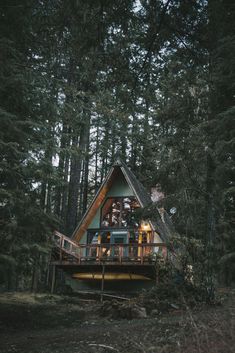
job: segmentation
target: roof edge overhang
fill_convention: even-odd
[[[140,205],[143,209],[144,206],[139,196],[127,174],[125,170],[121,165],[120,168],[129,186],[132,190],[135,196],[140,204]]]

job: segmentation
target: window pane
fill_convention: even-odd
[[[122,198],[108,198],[105,203],[102,209],[101,226],[103,228],[109,227],[116,228],[123,228],[130,227],[134,228],[138,227],[138,222],[137,224],[135,220],[134,213],[135,209],[140,207],[140,206],[136,199],[132,197],[128,197]]]

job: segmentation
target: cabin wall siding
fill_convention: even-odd
[[[99,228],[100,226],[100,215],[102,204],[98,209],[96,213],[89,226],[89,228]]]
[[[107,197],[111,197],[112,196],[117,197],[121,197],[134,196],[133,190],[130,188],[128,184],[123,175],[122,173],[119,178],[115,180],[115,181],[110,189],[107,194]]]
[[[80,241],[78,242],[81,244],[87,244],[87,232],[85,232],[82,237]]]
[[[154,235],[154,243],[161,243],[162,241],[162,240],[158,233],[155,232]]]

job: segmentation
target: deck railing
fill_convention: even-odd
[[[73,241],[69,238],[62,234],[56,231],[54,234],[54,242],[56,246],[59,251],[60,261],[67,259],[67,261],[81,263],[85,261],[104,262],[102,261],[111,262],[116,262],[121,263],[126,261],[131,262],[135,262],[143,263],[147,261],[151,263],[155,260],[155,256],[160,249],[166,249],[165,243],[140,243],[118,244],[105,243],[99,244],[78,244]]]

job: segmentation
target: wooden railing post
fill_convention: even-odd
[[[101,246],[99,243],[98,248],[98,259],[100,263],[101,260]]]
[[[61,236],[60,239],[60,262],[62,262],[63,252],[62,254],[63,240],[63,236]]]
[[[79,247],[78,250],[78,261],[80,265],[81,262],[81,247]]]
[[[143,264],[143,244],[141,244],[141,264]]]
[[[88,254],[89,257],[92,257],[92,247],[91,247],[87,249],[86,250],[86,251]],[[88,250],[89,251],[87,251],[87,250]]]
[[[118,248],[119,260],[120,264],[122,261],[122,254],[123,246],[120,246],[119,244]]]
[[[138,249],[138,257],[142,257],[142,250],[141,246],[142,242],[142,233],[140,233],[139,235],[138,242],[138,246],[139,244]]]

